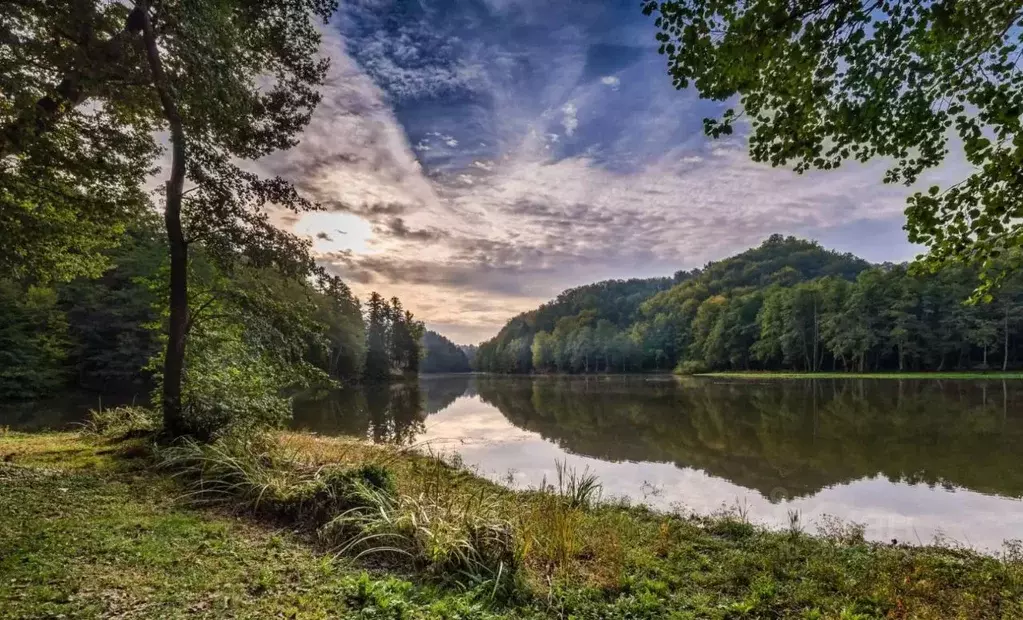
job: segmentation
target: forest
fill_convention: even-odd
[[[442,335],[431,330],[426,330],[423,335],[422,344],[423,357],[418,370],[423,373],[465,373],[470,372],[470,361],[463,349]]]
[[[305,387],[385,379],[419,371],[423,355],[424,326],[394,298],[386,300],[374,292],[363,306],[339,278],[325,277],[312,283],[264,269],[239,266],[227,271],[206,258],[204,247],[194,248],[190,282],[191,305],[188,396],[192,404],[216,397],[216,409],[291,410],[283,396]],[[160,224],[150,217],[133,226],[118,245],[105,254],[109,265],[98,279],[81,277],[62,282],[0,280],[0,400],[21,400],[51,396],[62,390],[79,388],[97,392],[145,394],[159,387],[159,372],[167,307],[162,288],[167,252]]]
[[[515,373],[594,373],[674,370],[683,374],[735,370],[848,371],[867,372],[893,370],[935,371],[1019,368],[1023,344],[1019,325],[1023,315],[1023,281],[1011,272],[989,299],[970,302],[978,277],[977,269],[948,265],[931,273],[897,264],[874,265],[852,255],[827,250],[814,242],[774,234],[758,247],[691,271],[680,271],[671,278],[603,282],[566,291],[555,300],[510,320],[494,338],[480,345],[474,368],[481,371]]]

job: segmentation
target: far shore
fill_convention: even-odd
[[[924,371],[896,372],[783,372],[761,371],[744,371],[740,372],[717,372],[696,374],[695,377],[740,379],[763,379],[767,380],[788,379],[881,379],[890,380],[894,379],[927,380],[947,379],[954,380],[1016,380],[1023,379],[1023,372],[1019,371],[959,372],[928,372]]]

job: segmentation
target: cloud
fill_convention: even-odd
[[[414,241],[435,241],[443,238],[447,236],[447,232],[441,229],[434,228],[415,230],[410,229],[406,224],[403,218],[399,217],[389,219],[385,227],[378,227],[377,231],[384,234],[388,234],[399,239]]]
[[[616,76],[605,76],[601,78],[601,83],[609,87],[613,90],[617,91],[620,86],[620,79]]]
[[[567,136],[572,136],[577,128],[578,126],[577,109],[573,103],[569,102],[562,107],[562,111],[564,115],[562,121],[562,125]]]
[[[399,3],[388,0],[352,0],[325,33],[323,49],[333,62],[321,104],[298,147],[260,162],[268,171],[286,176],[333,214],[344,214],[343,227],[322,216],[282,222],[313,237],[322,230],[332,237],[315,245],[323,263],[348,279],[360,296],[376,289],[388,296],[397,294],[420,317],[477,341],[494,334],[507,318],[553,297],[566,288],[607,278],[667,275],[743,249],[776,232],[819,236],[852,252],[862,247],[876,260],[909,258],[914,248],[898,241],[906,188],[881,186],[881,166],[852,165],[835,172],[800,175],[750,162],[743,137],[711,142],[702,135],[702,118],[720,113],[722,106],[673,89],[653,44],[653,28],[638,11],[594,0],[586,9],[555,7],[538,0]],[[864,230],[885,244],[856,244]]]

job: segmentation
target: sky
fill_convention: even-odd
[[[726,106],[671,87],[664,58],[657,54],[653,23],[634,0],[350,0],[325,29],[321,52],[332,60],[321,103],[298,146],[261,162],[269,171],[287,177],[325,210],[282,219],[282,225],[313,239],[319,261],[343,277],[363,300],[373,289],[388,297],[395,295],[429,327],[460,343],[475,343],[493,336],[509,318],[551,299],[564,289],[606,279],[668,275],[743,251],[774,233],[800,235],[877,262],[909,260],[920,251],[908,243],[902,227],[907,188],[882,185],[883,162],[801,175],[749,161],[743,132],[717,141],[703,136],[702,119],[720,114]]]

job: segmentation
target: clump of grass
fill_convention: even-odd
[[[139,406],[119,406],[111,408],[99,408],[90,411],[86,420],[82,425],[82,431],[88,435],[116,438],[122,438],[150,434],[160,428],[160,420],[158,415],[150,409]]]
[[[203,503],[228,503],[243,510],[274,517],[285,518],[316,526],[326,522],[335,514],[359,505],[366,500],[365,488],[385,494],[394,494],[394,483],[390,472],[380,465],[372,464],[351,468],[308,465],[270,435],[251,435],[229,435],[207,444],[187,438],[160,451],[160,465],[189,482],[191,500]]]
[[[558,495],[566,499],[572,508],[587,508],[599,501],[602,491],[602,486],[597,476],[586,468],[580,473],[574,468],[569,467],[566,462],[557,460],[555,462],[557,489]],[[543,487],[547,486],[545,481]]]
[[[484,491],[455,498],[423,494],[417,495],[384,493],[367,485],[359,484],[354,487],[362,500],[359,504],[335,516],[321,531],[322,536],[338,554],[359,557],[371,555],[386,562],[408,564],[433,576],[447,579],[452,577],[468,586],[492,581],[495,588],[505,585],[514,577],[519,562],[514,529],[510,522],[499,514],[498,504]]]

